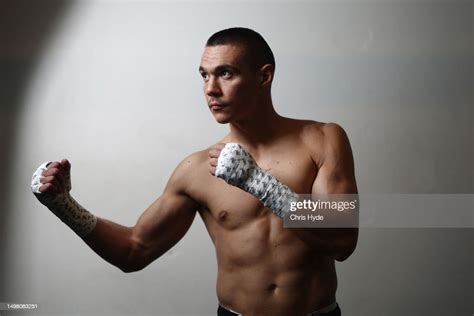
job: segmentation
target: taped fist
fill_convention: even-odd
[[[85,209],[70,195],[71,187],[70,169],[71,165],[68,160],[64,159],[60,161],[50,162],[46,162],[40,165],[34,173],[32,177],[31,186],[32,191],[38,200],[55,214],[59,218],[82,238],[88,235],[95,227],[97,221],[96,217]]]
[[[40,166],[33,175],[32,179],[32,183],[31,187],[33,192],[37,194],[50,194],[52,195],[70,192],[71,188],[71,182],[70,173],[71,165],[69,161],[64,159],[60,161],[50,162],[46,162],[41,165]]]

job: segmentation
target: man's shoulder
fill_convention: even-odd
[[[200,168],[202,168],[205,163],[207,163],[208,153],[209,149],[204,149],[192,153],[185,157],[178,165],[176,169],[176,170],[180,170],[188,172],[188,173]]]
[[[295,123],[301,127],[301,131],[309,136],[312,134],[319,134],[323,136],[329,133],[330,134],[344,129],[337,123],[331,122],[323,122],[311,120],[300,120],[292,119]]]
[[[341,140],[346,134],[342,126],[337,123],[331,122],[322,122],[306,120],[301,123],[301,136],[304,140],[308,141],[313,142],[317,139],[321,141],[327,142],[331,142]]]
[[[302,125],[300,137],[302,141],[315,161],[322,163],[325,158],[338,156],[342,153],[347,152],[347,149],[350,147],[348,138],[343,128],[339,124],[332,122],[326,122],[307,121]]]
[[[168,182],[168,187],[180,192],[188,193],[189,189],[194,186],[196,182],[202,181],[211,174],[209,172],[208,151],[207,148],[202,150],[197,151],[190,154],[180,161],[174,170]]]

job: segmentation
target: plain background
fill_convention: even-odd
[[[49,1],[1,1],[0,6],[0,143],[2,171],[0,190],[0,302],[39,303],[37,311],[0,312],[5,315],[213,315],[216,309],[216,264],[213,246],[199,216],[179,245],[142,271],[127,275],[102,260],[32,196],[29,186],[31,174],[42,161],[67,158],[72,162],[73,196],[95,214],[131,226],[142,211],[158,197],[176,164],[189,154],[217,142],[227,132],[227,126],[217,125],[206,107],[198,68],[205,41],[214,31],[233,26],[251,27],[261,33],[272,47],[277,63],[272,99],[278,112],[291,117],[336,122],[344,127],[352,143],[360,193],[473,193],[473,4],[469,1],[235,1],[193,2],[123,1]],[[473,314],[473,236],[472,223],[466,223],[466,228],[448,229],[361,229],[358,248],[348,260],[337,264],[339,280],[337,299],[345,315],[469,315]]]

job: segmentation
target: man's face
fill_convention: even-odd
[[[201,64],[199,70],[204,81],[204,91],[207,103],[216,120],[220,123],[228,123],[234,120],[244,119],[246,114],[256,105],[260,91],[260,87],[258,79],[257,71],[253,70],[245,61],[245,51],[243,47],[236,45],[228,44],[230,45],[222,45],[206,47],[201,60]]]

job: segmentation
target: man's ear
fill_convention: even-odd
[[[263,86],[271,85],[271,84],[273,80],[274,70],[274,66],[270,64],[264,64],[260,69],[260,84]]]

